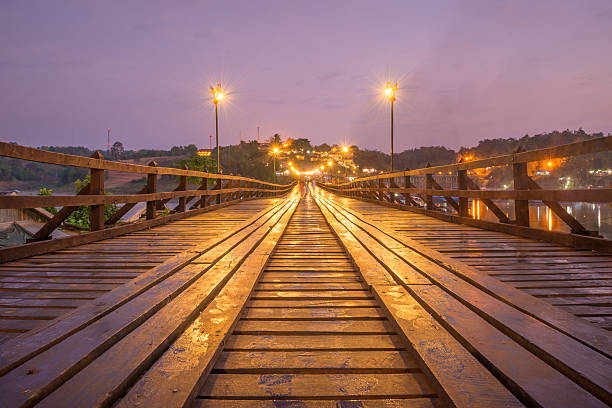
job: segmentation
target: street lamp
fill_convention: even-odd
[[[390,166],[390,171],[393,172],[393,142],[394,136],[393,138],[394,130],[394,102],[396,98],[396,91],[398,90],[397,81],[393,85],[389,80],[387,86],[384,92],[386,97],[388,97],[391,104],[391,143]]]
[[[216,139],[217,161],[217,173],[220,174],[220,161],[219,140],[218,117],[218,106],[220,101],[224,98],[224,94],[222,92],[221,87],[220,82],[216,87],[210,86],[210,92],[213,98],[213,102],[215,106],[215,125]]]

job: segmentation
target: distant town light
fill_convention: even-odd
[[[343,146],[342,149],[343,152],[346,153],[348,152],[348,148],[347,146]]]

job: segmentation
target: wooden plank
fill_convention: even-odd
[[[303,299],[299,300],[280,298],[270,299],[260,300],[254,299],[248,304],[252,307],[275,308],[282,307],[301,308],[324,307],[373,307],[377,306],[377,302],[373,298],[363,299]]]
[[[276,237],[270,235],[271,226],[265,224],[233,250],[235,257],[248,258],[243,264],[239,258],[233,261],[230,268],[225,264],[211,270],[144,323],[71,378],[45,399],[45,403],[52,405],[63,402],[75,406],[112,405],[126,390],[125,379],[141,375],[155,359],[161,356],[161,360],[149,370],[144,380],[146,392],[131,390],[124,404],[132,404],[130,396],[144,395],[148,406],[177,406],[177,400],[183,398],[181,405],[188,399],[202,373],[201,369],[208,365],[239,312],[284,227],[276,225],[282,217],[286,222],[297,204],[294,199],[291,206],[271,219],[272,231],[276,231]],[[180,375],[168,389],[168,383],[174,380],[166,375],[173,368]],[[238,282],[228,284],[223,289],[216,289],[231,277],[237,277]],[[193,361],[197,358],[203,358],[203,365],[194,368]],[[181,370],[176,359],[180,355],[184,357]],[[267,241],[259,253],[254,253],[263,240]],[[224,311],[234,306],[231,315],[223,316]],[[170,351],[162,355],[170,343],[174,343]],[[199,313],[209,301],[213,302],[203,310],[204,317]],[[200,356],[201,351],[211,351],[210,355]],[[89,393],[78,393],[78,389],[89,389]],[[114,372],[112,378],[103,376],[109,372]],[[213,327],[206,327],[205,323],[209,324],[212,318]],[[182,389],[181,393],[173,392],[173,388]],[[222,297],[215,298],[220,290]],[[166,385],[164,393],[160,387]],[[143,344],[145,338],[148,342],[144,347]],[[242,297],[242,302],[234,302]],[[191,383],[185,379],[189,375]]]
[[[452,258],[429,249],[406,237],[391,232],[378,224],[374,229],[373,222],[366,217],[352,210],[342,209],[342,214],[348,217],[348,219],[362,226],[382,240],[389,241],[387,245],[394,249],[403,247],[407,250],[402,249],[402,256],[409,259],[412,264],[428,274],[438,270],[437,276],[441,277],[446,276],[449,282],[464,282],[451,277],[455,274],[494,298],[512,306],[532,317],[549,325],[596,350],[598,350],[606,355],[612,355],[612,342],[608,334],[595,328],[581,319],[552,306],[545,302],[537,300],[523,292],[484,273]],[[338,205],[333,207],[340,212]],[[449,271],[452,275],[448,275]]]
[[[375,203],[379,205],[398,209],[428,216],[452,223],[472,226],[487,230],[505,233],[536,240],[544,241],[575,248],[593,250],[604,253],[612,253],[612,240],[555,231],[550,231],[538,228],[529,228],[511,224],[488,221],[480,219],[474,219],[470,217],[461,217],[457,215],[446,214],[439,211],[432,211],[420,208],[409,206],[376,201],[364,198],[363,201]]]
[[[605,407],[606,405],[574,382],[532,354],[467,308],[435,285],[425,286],[409,285],[409,289],[436,318],[448,330],[473,354],[487,367],[492,368],[497,378],[501,378],[503,383],[513,391],[515,395],[521,395],[523,404],[546,407],[562,406],[583,407]]]
[[[397,325],[400,335],[412,348],[416,352],[415,357],[426,367],[430,374],[439,385],[439,390],[454,407],[519,407],[523,406],[516,398],[451,335],[403,288],[399,286],[383,286],[373,285],[373,291],[384,305],[390,319]]]
[[[10,261],[36,255],[84,244],[102,240],[154,227],[173,221],[216,210],[233,204],[235,203],[223,203],[214,206],[210,206],[203,209],[197,209],[170,215],[151,220],[136,222],[137,223],[123,225],[103,230],[84,233],[74,236],[30,243],[14,247],[0,249],[0,264]]]
[[[394,334],[393,330],[385,321],[368,320],[364,321],[352,320],[322,321],[311,320],[307,321],[284,321],[280,320],[272,322],[268,321],[261,321],[241,320],[236,326],[234,334],[244,334],[257,335],[265,333],[282,335],[280,334],[331,334],[340,333],[363,334]]]
[[[253,246],[261,242],[269,231],[270,225],[261,225],[247,238],[225,255],[204,275],[198,274],[187,283],[186,288],[174,295],[164,287],[171,282],[180,280],[174,278],[188,267],[150,289],[146,296],[139,296],[89,325],[80,331],[78,336],[71,336],[29,360],[27,363],[41,368],[36,376],[28,376],[18,370],[7,373],[0,384],[0,390],[10,404],[35,403],[45,397],[46,403],[73,401],[68,405],[87,406],[111,402],[125,391],[125,380],[140,374],[152,358],[156,358],[191,322],[218,292],[219,285],[223,285],[240,266],[243,259],[252,252]],[[273,215],[268,222],[274,225],[281,216],[280,212]],[[121,372],[118,376],[104,377],[98,373]],[[87,388],[88,394],[75,391]],[[83,405],[77,401],[90,401]],[[126,356],[125,349],[131,351]],[[30,393],[22,393],[25,388]],[[290,201],[283,209],[291,205]]]
[[[290,400],[279,399],[265,400],[238,400],[198,399],[190,406],[193,408],[276,408],[283,407],[316,408],[331,408],[348,407],[371,408],[441,408],[437,398],[423,398],[393,399],[392,398],[381,400],[353,399],[331,400],[327,399],[305,400],[296,399]]]
[[[258,308],[248,307],[242,315],[243,318],[252,319],[331,319],[340,319],[355,318],[359,319],[370,318],[382,318],[384,315],[379,308],[369,307],[360,307],[344,308],[340,307],[332,308],[322,308],[318,307],[297,309],[291,308],[278,308],[274,309],[266,308]],[[0,308],[0,315],[2,315],[2,311]]]
[[[214,367],[215,373],[239,373],[244,374],[250,372],[260,374],[272,373],[276,374],[285,373],[312,373],[316,371],[323,373],[330,373],[334,372],[340,374],[378,372],[390,373],[395,372],[418,372],[418,365],[403,351],[354,351],[350,350],[334,351],[272,351],[262,352],[240,351],[222,352]]]
[[[357,334],[348,335],[339,333],[337,334],[297,335],[270,334],[262,335],[234,335],[228,338],[225,349],[226,351],[247,350],[382,350],[400,350],[405,348],[398,335]]]
[[[371,397],[385,398],[430,397],[435,393],[428,384],[423,374],[407,373],[403,374],[313,374],[284,374],[278,375],[270,374],[266,375],[248,374],[211,374],[200,394],[209,395],[213,398],[249,397],[254,398],[273,398],[277,397],[290,398],[312,397],[337,398],[349,398],[361,395]]]
[[[54,344],[66,338],[72,334],[104,316],[132,299],[166,279],[191,261],[221,245],[210,260],[213,261],[234,245],[231,238],[240,239],[241,235],[250,232],[249,228],[255,228],[266,220],[265,216],[270,217],[285,203],[281,202],[272,207],[261,211],[237,228],[220,236],[218,240],[197,245],[188,250],[166,261],[160,265],[126,284],[115,289],[112,293],[99,298],[96,303],[79,309],[78,313],[71,314],[56,322],[47,331],[29,333],[27,342],[23,341],[16,342],[0,352],[0,373],[5,373]]]
[[[607,378],[606,367],[608,360],[602,352],[602,348],[592,348],[585,345],[583,333],[600,342],[604,347],[609,344],[610,338],[606,332],[587,324],[579,318],[543,303],[537,309],[551,308],[556,316],[565,315],[566,321],[574,321],[584,329],[578,338],[569,337],[563,332],[529,316],[516,309],[512,298],[505,301],[500,301],[498,293],[491,290],[494,285],[498,291],[507,293],[510,286],[487,276],[473,276],[469,283],[461,279],[435,263],[418,257],[415,253],[406,249],[392,250],[399,254],[402,250],[402,258],[410,260],[410,263],[459,300],[499,329],[510,336],[551,365],[603,400],[612,399],[608,390],[612,388]],[[481,281],[492,280],[485,285],[471,286],[476,281],[476,277]],[[370,229],[381,240],[383,234],[380,230]],[[516,297],[526,296],[522,292],[512,288],[516,292]],[[526,289],[530,291],[539,291],[543,289]]]

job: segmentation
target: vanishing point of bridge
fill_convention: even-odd
[[[612,190],[543,190],[529,177],[526,164],[532,160],[612,150],[611,137],[473,162],[379,175],[338,184],[306,182],[278,185],[245,178],[150,166],[139,166],[41,151],[0,143],[1,156],[91,169],[91,183],[75,196],[39,197],[0,197],[0,208],[64,207],[27,244],[0,250],[0,406],[5,407],[445,407],[604,407],[612,405],[612,284],[612,242],[585,228],[559,205],[560,201],[612,202]],[[477,167],[513,166],[514,191],[480,190],[467,172]],[[147,176],[146,186],[137,195],[104,195],[104,171],[136,172]],[[538,230],[529,226],[529,200],[540,200],[571,228],[571,233]],[[75,208],[91,205],[91,231],[67,238],[47,239]],[[140,202],[146,202],[146,220],[125,224],[103,217],[103,204],[124,202],[124,213]],[[497,224],[468,217],[468,198],[479,198],[500,218]],[[169,192],[157,192],[157,175],[178,175],[178,188]],[[439,172],[456,174],[458,189],[445,189],[435,178]],[[495,204],[497,199],[514,200],[516,219],[511,220]],[[454,212],[441,212],[432,197],[442,197]],[[187,190],[187,176],[201,177],[200,188]],[[425,189],[414,185],[418,176],[425,177]],[[170,199],[179,199],[167,216]]]

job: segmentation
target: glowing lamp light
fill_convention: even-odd
[[[332,161],[328,161],[327,165],[330,166],[332,166],[333,162],[332,164]]]
[[[273,153],[276,154],[279,152],[279,148],[278,147],[274,147],[273,149]]]
[[[348,147],[344,146],[343,145],[342,150],[345,154],[346,153],[348,152]]]
[[[395,99],[395,92],[396,92],[398,88],[397,83],[393,84],[389,81],[387,84],[387,86],[384,91],[386,97],[388,97],[390,101],[394,101]]]
[[[220,83],[215,87],[210,86],[210,92],[213,98],[213,103],[218,104],[224,97],[224,95],[221,89],[221,85]]]

